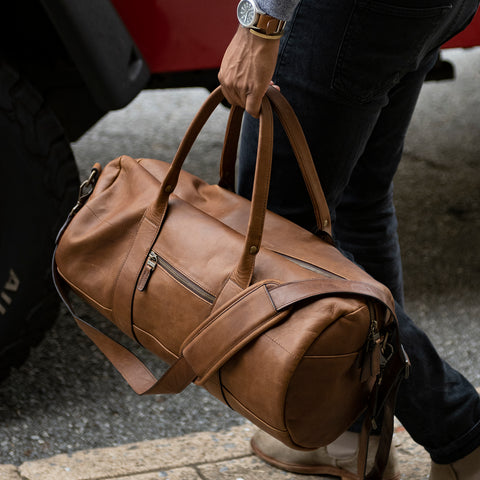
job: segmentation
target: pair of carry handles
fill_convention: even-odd
[[[261,108],[256,168],[252,197],[252,203],[244,248],[236,268],[230,278],[242,288],[247,288],[251,281],[255,264],[255,256],[260,249],[268,198],[273,148],[273,119],[272,106],[278,116],[288,137],[299,165],[313,205],[318,231],[322,231],[331,236],[331,223],[329,210],[324,195],[304,133],[292,108],[281,94],[274,87],[269,87],[266,95],[263,99]],[[209,117],[224,97],[219,86],[209,97],[194,118],[181,143],[156,198],[147,211],[145,216],[156,225],[161,225],[168,205],[168,198],[176,187],[182,166],[195,140]],[[227,126],[220,170],[220,185],[233,191],[235,161],[243,111],[240,107],[232,107]]]

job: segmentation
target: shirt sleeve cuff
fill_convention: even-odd
[[[256,0],[259,7],[262,10],[266,13],[278,19],[287,21],[291,19],[293,15],[294,11],[300,0]]]

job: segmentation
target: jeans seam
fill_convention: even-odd
[[[347,22],[346,22],[342,37],[340,41],[333,70],[330,84],[330,88],[335,91],[335,83],[338,69],[341,68],[342,63],[345,52],[343,47],[349,36],[351,36],[351,31],[350,27],[352,19],[357,7],[357,0],[355,0],[352,5],[352,6]]]
[[[416,49],[409,52],[408,58],[404,58],[396,67],[396,71],[392,73],[390,77],[372,86],[368,92],[359,93],[349,92],[347,94],[348,86],[343,77],[345,74],[345,59],[353,56],[352,49],[352,37],[354,38],[358,28],[359,17],[364,14],[366,10],[371,10],[371,2],[355,0],[346,25],[339,48],[333,71],[331,82],[331,88],[341,96],[345,96],[363,104],[368,103],[374,100],[380,95],[386,95],[394,86],[398,84],[401,78],[408,73],[414,71],[420,67],[414,63],[422,57],[419,63],[429,54],[421,47],[434,29],[439,25],[448,9],[448,6],[439,7],[434,10],[438,12],[435,17],[429,16],[424,18],[432,18],[430,27],[423,32],[423,36],[416,42]]]
[[[274,73],[274,77],[276,77],[278,71],[282,65],[285,65],[284,59],[286,55],[286,50],[288,46],[289,41],[292,34],[293,26],[295,23],[298,12],[302,7],[303,0],[300,0],[299,4],[295,10],[291,21],[289,22],[291,26],[286,36],[284,38],[286,39],[282,43],[280,51],[278,56],[277,65]]]

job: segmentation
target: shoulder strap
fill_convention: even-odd
[[[53,268],[53,277],[57,291],[78,325],[111,362],[135,392],[141,395],[163,393],[178,393],[196,379],[199,384],[205,383],[212,374],[220,368],[236,353],[247,344],[283,319],[291,306],[300,301],[317,296],[326,296],[352,294],[367,296],[386,304],[388,299],[383,291],[364,283],[333,279],[321,280],[310,280],[279,285],[272,281],[265,281],[254,285],[243,291],[212,314],[187,338],[182,348],[182,354],[163,376],[158,380],[138,358],[122,345],[101,332],[76,314],[68,298],[67,292],[68,284],[60,277],[54,261]]]
[[[394,315],[395,313],[394,301],[389,290],[381,285],[377,286],[369,283],[339,279],[325,279],[316,279],[285,283],[271,289],[270,293],[277,309],[279,310],[298,302],[309,298],[321,295],[344,295],[351,294],[370,298],[381,303]]]

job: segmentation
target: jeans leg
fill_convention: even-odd
[[[401,341],[409,356],[412,365],[409,378],[401,383],[395,413],[413,439],[427,450],[435,462],[441,464],[451,463],[467,455],[480,446],[480,397],[472,385],[457,371],[441,358],[424,332],[420,330],[398,304],[395,309],[399,323]]]
[[[373,131],[352,173],[350,180],[336,209],[335,237],[339,246],[353,255],[356,261],[371,275],[390,289],[395,299],[402,306],[404,302],[402,265],[399,240],[397,232],[397,221],[393,199],[393,179],[402,155],[405,135],[426,75],[436,61],[437,53],[432,53],[422,63],[419,69],[406,75],[399,84],[388,93],[388,104],[383,108]]]

